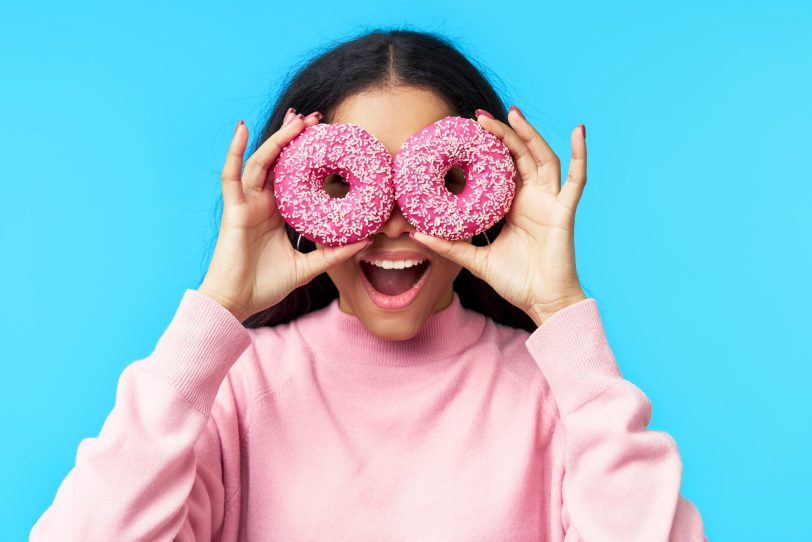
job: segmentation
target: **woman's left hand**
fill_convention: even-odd
[[[546,142],[516,108],[512,107],[508,114],[509,126],[482,113],[476,117],[479,124],[502,140],[513,156],[517,169],[516,191],[504,225],[496,239],[489,246],[476,247],[467,240],[452,241],[427,235],[414,231],[412,237],[440,255],[466,268],[475,276],[485,281],[503,298],[529,315],[539,326],[557,311],[586,298],[577,275],[574,248],[574,226],[575,212],[586,182],[586,155],[585,130],[579,125],[571,134],[572,157],[564,187],[560,183],[560,160]]]

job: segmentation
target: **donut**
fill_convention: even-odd
[[[391,155],[382,143],[358,125],[349,123],[335,124],[319,123],[306,128],[282,149],[273,168],[273,181],[274,195],[278,211],[285,221],[305,238],[326,246],[338,246],[361,240],[378,230],[388,219],[393,208],[394,192]],[[339,174],[349,183],[349,190],[343,198],[331,197],[324,189],[325,179],[332,174]]]
[[[446,116],[406,139],[394,159],[393,174],[396,201],[405,219],[421,233],[453,240],[466,239],[487,230],[507,213],[514,197],[516,168],[509,150],[500,139],[472,119],[455,116]],[[466,185],[460,194],[453,194],[445,186],[444,180],[448,171],[456,165],[463,170]]]

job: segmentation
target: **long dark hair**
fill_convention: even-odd
[[[330,122],[336,107],[347,98],[362,91],[394,85],[405,85],[429,89],[444,98],[453,109],[455,116],[474,118],[476,108],[485,109],[503,122],[508,123],[505,105],[478,68],[444,38],[435,34],[402,29],[390,30],[377,29],[352,39],[330,46],[296,72],[268,113],[267,121],[246,157],[251,155],[269,137],[281,127],[287,108],[292,106],[305,115],[316,110],[323,114],[322,122]],[[338,296],[338,291],[327,274],[323,272],[307,284],[294,290],[278,304],[251,316],[242,323],[248,328],[256,328],[289,322],[301,315],[325,307]],[[502,298],[487,284],[463,268],[452,285],[463,307],[482,313],[498,323],[532,332],[537,327],[528,315]],[[497,237],[505,221],[504,217],[484,233],[491,242]],[[317,249],[314,243],[302,237],[298,250],[308,252]],[[285,223],[288,237],[294,247],[299,233]],[[481,234],[471,240],[478,247],[488,242]],[[218,216],[222,214],[222,194],[218,202]]]

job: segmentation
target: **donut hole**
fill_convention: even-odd
[[[445,187],[451,194],[460,194],[464,190],[465,184],[465,178],[463,170],[458,166],[453,166],[446,172],[444,180]]]
[[[330,174],[325,179],[323,185],[324,191],[331,197],[340,199],[345,197],[349,190],[349,184],[340,174]]]

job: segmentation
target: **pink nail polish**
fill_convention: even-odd
[[[312,113],[307,116],[308,118],[313,117],[317,119],[317,120],[321,120],[322,116],[323,115],[319,112],[317,111]]]
[[[516,111],[516,112],[522,119],[526,120],[525,116],[523,114],[517,106],[513,105],[511,105],[509,109],[512,110]]]
[[[582,133],[584,140],[586,139],[586,132],[585,125],[581,123]]]
[[[487,117],[487,118],[494,119],[493,115],[487,111],[483,109],[476,109],[475,112],[475,116],[483,115]]]

